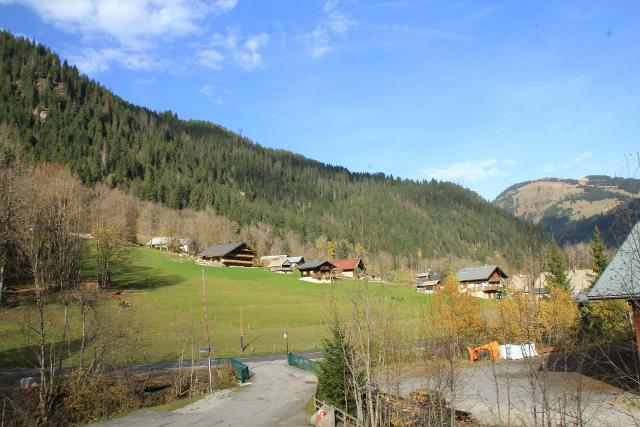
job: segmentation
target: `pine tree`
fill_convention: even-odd
[[[606,268],[609,262],[606,246],[602,238],[598,227],[596,226],[594,229],[592,240],[590,242],[590,249],[591,267],[594,272],[592,279],[592,285],[595,283]]]
[[[319,397],[328,403],[349,412],[355,410],[355,401],[350,383],[350,373],[347,362],[347,358],[352,357],[352,349],[346,341],[341,330],[339,325],[333,325],[331,333],[331,337],[325,340],[324,345],[324,359],[319,363],[318,374],[318,393]]]
[[[548,246],[547,257],[547,270],[548,268],[547,284],[549,288],[561,289],[570,292],[571,290],[571,286],[566,274],[566,262],[558,246],[554,241]]]

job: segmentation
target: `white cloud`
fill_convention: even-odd
[[[211,40],[211,46],[222,47],[229,50],[234,50],[237,48],[238,40],[238,36],[234,33],[230,33],[225,36],[215,32]]]
[[[324,56],[335,49],[335,38],[346,35],[351,29],[357,25],[357,21],[351,19],[346,12],[339,10],[341,3],[339,0],[327,0],[322,7],[324,13],[319,21],[316,25],[313,31],[305,34],[298,38],[306,45],[312,58],[320,58]]]
[[[261,33],[250,37],[244,42],[244,48],[236,54],[236,60],[238,65],[246,69],[253,69],[260,66],[262,63],[262,57],[258,50],[268,42],[269,38],[268,34],[265,33]]]
[[[311,55],[314,59],[323,57],[325,55],[330,52],[334,48],[331,46],[326,45],[322,45],[320,46],[314,47],[311,52]]]
[[[50,23],[65,31],[87,35],[105,35],[127,46],[137,46],[145,42],[152,42],[158,37],[175,37],[187,35],[198,30],[200,22],[208,15],[228,12],[235,7],[237,0],[217,0],[213,1],[193,0],[46,0],[14,0],[9,2],[21,4],[34,10],[43,21]]]
[[[573,164],[580,163],[589,158],[592,157],[592,152],[590,151],[585,151],[579,154],[572,160]]]
[[[201,65],[209,68],[218,70],[222,67],[222,63],[224,59],[224,55],[217,51],[213,49],[209,49],[198,52],[196,62]]]
[[[167,62],[159,60],[148,54],[135,52],[130,52],[117,48],[107,48],[101,49],[85,48],[78,53],[70,57],[71,62],[75,64],[82,72],[91,73],[107,71],[113,63],[118,64],[124,68],[132,70],[142,70],[147,71],[167,68]]]
[[[148,54],[162,41],[194,34],[202,30],[202,24],[209,15],[215,15],[230,12],[236,5],[238,0],[0,0],[0,2],[19,4],[31,9],[45,22],[67,32],[80,35],[86,46],[78,52],[74,52],[68,56],[78,59],[77,66],[85,72],[98,72],[108,70],[111,64],[118,64],[129,69],[144,70],[157,69],[161,62],[156,60]]]
[[[214,34],[208,47],[197,54],[197,63],[213,69],[218,69],[222,68],[225,57],[228,56],[234,59],[237,65],[245,69],[250,70],[260,67],[263,63],[263,58],[260,49],[264,47],[268,42],[270,38],[267,33],[261,33],[244,38],[233,32],[231,32],[225,36],[218,33]],[[220,51],[226,52],[224,55]]]
[[[593,153],[588,150],[577,154],[573,156],[569,156],[566,160],[562,165],[558,165],[552,162],[548,162],[543,165],[541,169],[543,173],[548,174],[555,173],[561,171],[566,171],[571,169],[582,163],[586,160],[592,157]]]
[[[340,1],[341,0],[327,0],[323,3],[322,8],[326,13],[330,13],[331,12],[339,5]]]
[[[212,7],[213,7],[214,11],[221,13],[225,13],[230,11],[235,8],[237,4],[237,0],[218,0],[213,3]]]
[[[158,82],[158,79],[154,76],[150,76],[152,77],[138,79],[134,81],[134,84],[139,85],[150,85],[154,84]]]
[[[204,95],[212,102],[215,104],[221,105],[224,103],[222,99],[216,94],[214,88],[210,85],[206,84],[201,87],[201,88],[199,92]]]
[[[341,13],[336,12],[332,12],[329,16],[326,22],[326,25],[330,30],[333,34],[340,35],[347,33],[352,27],[356,25],[356,21],[348,18],[347,16]]]
[[[422,170],[422,175],[428,179],[434,179],[448,181],[462,181],[475,182],[484,181],[491,178],[507,176],[507,172],[500,168],[496,159],[485,159],[485,160],[457,162],[447,167],[437,168],[430,168]]]

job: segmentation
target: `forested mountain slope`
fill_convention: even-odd
[[[370,251],[384,250],[393,254],[416,254],[419,248],[425,257],[454,256],[483,260],[500,256],[517,265],[521,257],[522,224],[512,215],[485,201],[475,193],[451,183],[402,180],[380,174],[352,173],[343,168],[320,163],[286,151],[265,148],[220,126],[206,122],[181,120],[170,112],[159,113],[130,104],[60,60],[47,48],[3,31],[0,35],[0,120],[15,129],[31,162],[51,161],[69,165],[87,186],[100,181],[132,191],[139,198],[157,201],[176,209],[213,207],[216,212],[229,218],[240,226],[260,222],[271,224],[278,234],[295,233],[306,242],[320,236],[362,243]]]
[[[640,216],[640,180],[597,175],[587,176],[578,180],[570,179],[547,178],[515,184],[504,191],[495,199],[494,204],[521,218],[540,224],[546,233],[552,235],[561,242],[573,243],[589,241],[595,226],[600,228],[609,244],[615,246],[619,239],[624,237]]]

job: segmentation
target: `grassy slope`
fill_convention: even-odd
[[[360,282],[344,280],[335,285],[312,284],[298,280],[298,274],[284,275],[269,272],[263,269],[219,268],[206,267],[205,278],[208,290],[210,329],[216,356],[239,354],[239,319],[241,307],[244,319],[245,345],[251,343],[250,354],[284,352],[283,330],[288,327],[290,347],[297,351],[309,350],[319,348],[331,317],[329,309],[332,294],[338,306],[344,308],[353,292]],[[139,362],[177,359],[180,349],[177,338],[193,340],[196,346],[203,344],[201,268],[191,260],[184,260],[177,256],[139,247],[132,267],[118,277],[118,286],[126,291],[119,299],[106,295],[99,298],[99,310],[101,322],[130,330],[140,330],[128,342],[135,340],[134,351],[126,357]],[[29,366],[23,356],[32,356],[35,336],[26,342],[22,330],[28,318],[33,320],[34,312],[32,308],[21,307],[4,311],[0,316],[0,367]],[[372,294],[382,295],[398,308],[398,316],[407,319],[416,318],[427,297],[406,286],[371,284]],[[48,317],[52,318],[59,337],[62,330],[63,304],[55,303],[48,306]],[[70,309],[72,346],[77,347],[80,334],[77,306]],[[117,305],[122,299],[131,302],[131,308],[122,309]]]

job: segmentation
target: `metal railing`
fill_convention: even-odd
[[[288,353],[287,358],[288,364],[308,371],[315,372],[317,368],[317,362],[303,357],[298,356],[292,353]]]
[[[216,358],[211,361],[218,365],[229,364],[234,370],[238,376],[240,382],[243,383],[247,381],[250,377],[250,371],[248,366],[237,360],[232,358]]]

